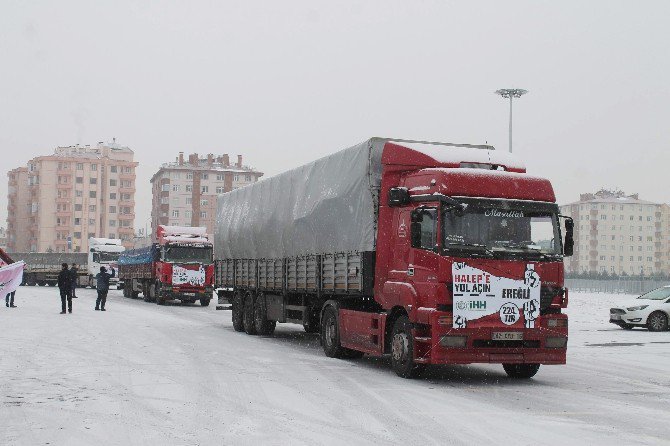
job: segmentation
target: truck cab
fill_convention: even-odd
[[[95,288],[95,277],[100,271],[101,266],[106,267],[109,271],[118,269],[118,262],[120,254],[126,250],[120,239],[94,238],[89,238],[89,249],[87,266],[90,286]],[[117,273],[114,277],[110,279],[110,285],[120,286]]]

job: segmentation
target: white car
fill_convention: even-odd
[[[610,322],[615,324],[625,329],[631,329],[634,327],[646,327],[651,331],[667,331],[670,317],[670,285],[653,290],[634,299],[628,306],[610,309]]]

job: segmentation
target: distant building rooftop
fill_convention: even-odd
[[[567,205],[585,203],[606,203],[629,204],[642,204],[657,205],[657,203],[639,199],[639,194],[636,193],[627,195],[621,190],[614,190],[602,189],[594,193],[590,193],[580,194],[580,201],[572,202]]]

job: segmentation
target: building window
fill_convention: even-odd
[[[233,178],[233,180],[237,182],[238,180],[239,182],[239,175],[235,174]]]
[[[111,214],[115,214],[116,212],[116,206],[109,206],[109,213]]]
[[[89,212],[96,212],[96,205],[89,205]]]
[[[208,200],[204,199],[203,200],[202,199],[200,203],[201,205],[202,206],[207,206],[208,204]]]
[[[97,171],[97,167],[98,167],[96,163],[92,163],[91,166],[91,171]]]
[[[76,190],[75,193],[75,197],[83,197],[83,191],[79,190]]]
[[[217,194],[221,194],[225,192],[224,187],[222,186],[217,186],[216,188],[216,192]]]
[[[94,238],[95,237],[95,233],[93,232],[89,232],[88,235],[89,240],[90,238]]]
[[[75,180],[76,184],[83,184],[83,177],[76,177]]]
[[[89,181],[90,184],[97,184],[97,178],[90,178]]]
[[[115,165],[111,165],[110,168],[110,172],[113,173],[117,173],[117,166]]]
[[[181,191],[180,190],[180,185],[174,184],[176,185],[172,185],[172,191],[177,192]]]
[[[116,220],[109,220],[109,226],[111,227],[115,227],[116,225]]]
[[[108,236],[108,238],[113,239],[117,238],[116,237],[116,234],[114,233],[109,233]]]
[[[82,204],[75,204],[75,211],[82,211]]]
[[[208,180],[208,173],[202,173],[201,175],[201,179],[204,180]]]
[[[169,198],[167,197],[162,197],[161,200],[161,204],[169,204]]]
[[[223,174],[217,174],[217,178],[216,176],[217,181],[223,181],[225,177],[225,175]]]
[[[76,170],[81,170],[79,171],[83,170],[83,163],[77,163],[76,166]]]
[[[74,218],[74,224],[75,226],[79,226],[81,223],[81,219],[79,218]]]
[[[245,180],[246,182],[250,182],[251,180],[251,176],[249,175],[245,175]]]
[[[74,232],[73,235],[75,239],[81,239],[81,232]]]
[[[89,198],[96,198],[97,193],[95,192],[97,191],[90,191],[89,194]]]
[[[161,190],[164,192],[169,192],[170,188],[170,185],[168,184],[163,184]]]
[[[193,173],[192,172],[188,172],[186,176],[186,179],[191,179],[192,181],[193,177]]]
[[[185,187],[185,191],[188,192],[192,192],[192,185],[186,185]]]
[[[115,179],[110,179],[110,186],[117,186],[117,180]]]
[[[132,168],[128,166],[126,166],[124,170],[125,170],[125,173],[132,173]]]
[[[186,200],[186,205],[191,205],[192,203],[192,199],[191,197],[187,197]]]
[[[95,219],[89,218],[88,223],[90,225],[95,225]]]
[[[177,172],[172,172],[172,178],[175,179],[180,179],[180,172],[176,171]]]
[[[208,186],[201,186],[201,193],[208,193]]]
[[[207,212],[204,211],[200,213],[200,217],[203,218],[207,218]]]
[[[117,198],[117,194],[115,193],[110,193],[109,198],[113,200],[115,200]]]
[[[190,210],[186,210],[185,212],[185,216],[187,219],[191,219],[192,215],[192,211]]]
[[[180,214],[179,210],[173,210],[172,213],[172,217],[175,218],[179,218],[179,214]]]

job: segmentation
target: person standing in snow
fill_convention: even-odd
[[[8,307],[15,308],[14,301],[15,291],[11,291],[13,292],[7,294],[6,297],[6,307]]]
[[[76,290],[78,279],[78,270],[77,265],[73,263],[71,266],[70,271],[69,269],[71,276],[71,292],[72,298],[77,298],[76,294]]]
[[[110,278],[115,277],[115,271],[112,267],[112,273],[107,273],[105,266],[100,266],[100,272],[95,276],[96,280],[96,287],[98,295],[96,302],[95,310],[105,311],[105,305],[108,292],[109,288],[109,284]]]
[[[61,314],[66,314],[66,302],[67,300],[68,309],[69,313],[72,313],[72,307],[71,284],[71,276],[68,267],[68,263],[62,263],[62,269],[59,274],[57,281],[61,299],[62,309]]]

